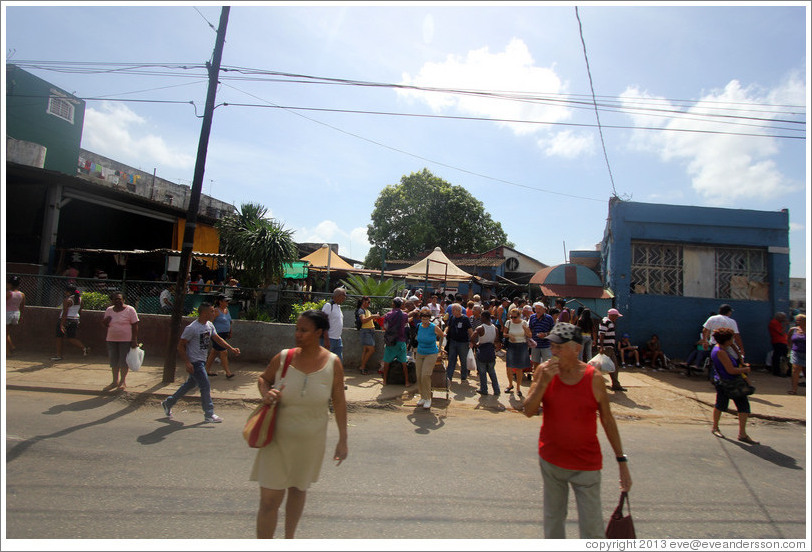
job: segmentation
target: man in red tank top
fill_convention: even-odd
[[[539,439],[539,454],[543,483],[544,529],[545,538],[565,538],[568,487],[572,486],[578,508],[580,539],[604,538],[604,528],[601,508],[600,491],[602,456],[597,434],[597,422],[598,416],[618,462],[621,491],[629,491],[632,481],[616,422],[611,412],[606,386],[599,371],[579,360],[582,340],[580,329],[572,324],[559,322],[553,328],[547,337],[551,344],[553,358],[536,368],[528,396],[524,404],[524,412],[527,417],[535,416],[542,406],[543,416]]]

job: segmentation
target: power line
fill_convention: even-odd
[[[575,12],[578,23],[580,37],[583,48],[584,56],[594,105],[596,118],[603,152],[607,168],[609,175],[613,193],[613,197],[617,198],[619,197],[616,190],[603,135],[597,103],[595,96],[593,81],[589,64],[585,42],[584,40],[582,26],[578,11],[578,7],[575,5]]]

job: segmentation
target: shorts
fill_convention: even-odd
[[[717,386],[716,400],[714,405],[716,409],[723,412],[727,411],[730,399],[727,394],[722,391]],[[743,397],[736,399],[732,399],[737,408],[737,412],[749,414],[751,411],[749,401],[747,397]]]
[[[362,346],[375,346],[374,333],[374,329],[363,328],[358,331],[360,331],[360,341]]]
[[[223,347],[213,340],[211,342],[214,350],[220,352],[225,351],[228,349],[225,347]],[[231,338],[231,332],[227,332],[221,333],[218,332],[218,335],[225,340],[227,340]]]
[[[8,311],[6,315],[6,325],[18,325],[20,318],[20,311]]]
[[[65,332],[63,333],[61,329],[61,319],[58,319],[56,327],[56,338],[65,338],[72,339],[76,338],[79,324],[79,319],[67,319],[65,325]]]
[[[398,342],[394,345],[384,347],[383,362],[388,364],[389,363],[396,359],[405,364],[407,361],[407,350],[405,342]]]
[[[798,351],[792,350],[790,353],[790,363],[793,365],[797,365],[805,368],[805,351]]]
[[[531,361],[535,363],[541,363],[551,359],[553,355],[552,356],[551,348],[547,347],[540,347],[531,349]]]

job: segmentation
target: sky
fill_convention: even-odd
[[[757,5],[673,3],[625,6],[608,3],[570,3],[248,3],[233,2],[229,18],[221,65],[252,70],[221,72],[202,192],[235,205],[259,202],[301,242],[338,242],[341,255],[362,261],[370,247],[366,232],[379,191],[424,168],[471,193],[503,228],[517,250],[550,266],[566,262],[569,250],[594,250],[603,235],[611,196],[640,202],[789,212],[791,277],[805,277],[809,242],[809,148],[805,139],[809,38],[809,2]],[[107,70],[111,64],[202,64],[211,59],[221,8],[218,3],[46,4],[3,2],[3,50],[7,62],[92,62],[104,72],[66,71],[66,63],[23,67],[28,71],[88,101],[81,147],[182,185],[192,183],[207,85],[203,69],[150,68],[149,74]],[[401,86],[358,86],[358,81]]]

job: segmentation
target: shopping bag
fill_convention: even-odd
[[[599,370],[603,373],[611,373],[615,371],[615,366],[610,357],[602,353],[598,353],[587,363],[593,366]]]
[[[139,346],[134,348],[130,348],[130,349],[126,356],[126,363],[130,371],[138,371],[143,363],[144,353],[141,343]]]
[[[466,367],[468,371],[472,372],[476,372],[477,370],[476,362],[474,353],[473,349],[469,348],[468,354],[466,360]]]
[[[630,511],[630,506],[628,500],[628,492],[621,492],[619,504],[611,516],[605,532],[606,539],[635,539],[636,535]],[[629,514],[625,516],[622,514],[624,502],[628,505]]]
[[[243,436],[250,448],[262,448],[268,445],[272,441],[275,427],[278,402],[271,405],[263,404],[259,406],[250,414],[242,431]],[[296,350],[292,348],[288,350],[284,363],[280,381],[284,378],[288,367],[295,351]]]

